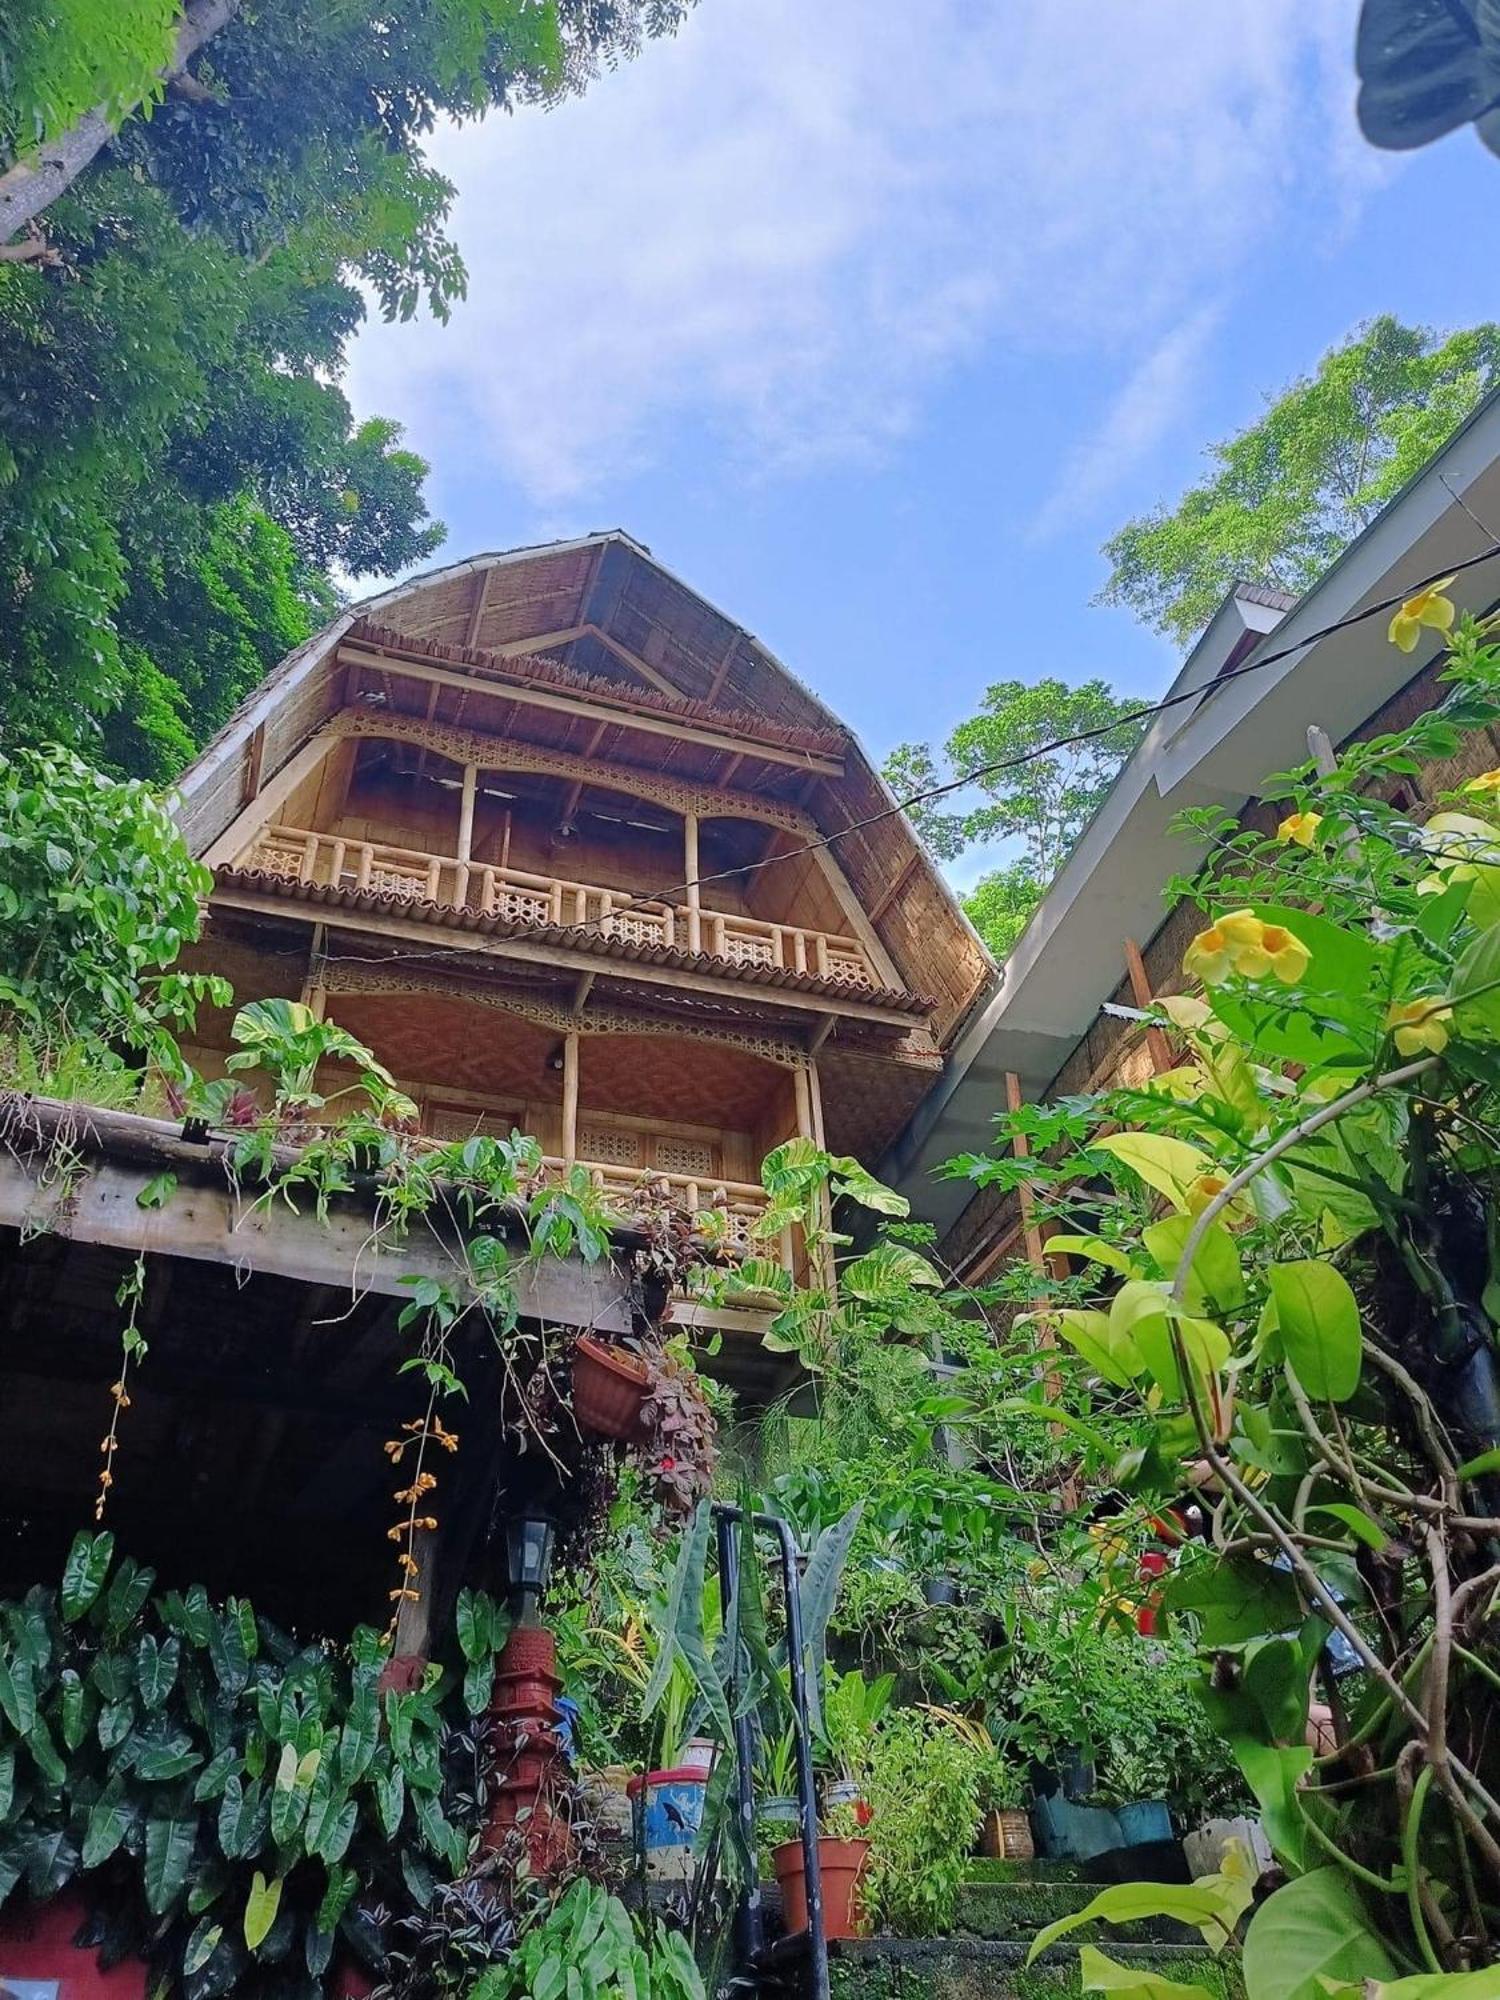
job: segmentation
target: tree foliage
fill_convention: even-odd
[[[973,790],[956,794],[970,803],[955,812],[939,801],[916,802],[907,809],[913,823],[936,857],[953,860],[971,846],[1005,840],[1021,842],[1020,859],[984,878],[966,902],[969,915],[998,956],[1009,949],[1046,886],[1103,797],[1140,734],[1139,725],[1123,720],[1138,704],[1121,700],[1099,679],[1076,685],[1050,676],[1031,685],[1017,680],[996,681],[985,692],[977,714],[953,730],[940,757],[926,744],[900,744],[887,761],[883,773],[898,798],[908,799],[941,783],[973,776]],[[1060,738],[1087,735],[1089,740],[1038,755]],[[1022,757],[1031,761],[981,776],[989,767]]]
[[[443,536],[421,497],[426,468],[387,420],[356,422],[337,379],[370,297],[387,317],[409,317],[423,302],[441,319],[464,294],[463,263],[443,224],[454,190],[424,159],[424,140],[438,120],[552,100],[678,17],[676,0],[408,0],[389,6],[272,0],[240,12],[202,46],[182,87],[157,94],[158,21],[145,0],[121,8],[71,0],[39,46],[32,5],[0,27],[0,159],[64,128],[83,104],[143,105],[45,216],[48,257],[0,264],[0,726],[13,741],[57,740],[159,776],[211,732],[260,671],[327,611],[331,576],[389,575],[430,554]]]
[[[1204,627],[1233,583],[1244,580],[1296,593],[1308,588],[1365,525],[1452,435],[1500,378],[1500,324],[1485,323],[1442,338],[1382,314],[1325,355],[1312,375],[1292,382],[1256,422],[1208,451],[1212,475],[1174,504],[1127,523],[1104,547],[1112,569],[1100,601],[1127,607],[1158,631],[1186,644]]]

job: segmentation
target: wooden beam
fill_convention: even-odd
[[[465,629],[463,644],[468,649],[476,648],[486,608],[489,584],[493,573],[493,569],[485,569],[476,577],[476,587]]]
[[[704,699],[710,706],[717,701],[725,684],[729,670],[743,634],[737,629],[732,635],[729,643],[716,667],[708,690]]]
[[[914,851],[892,882],[881,894],[868,913],[871,925],[877,925],[894,902],[904,891],[913,876],[922,865],[923,856],[919,850]]]
[[[563,1040],[563,1057],[562,1140],[564,1161],[571,1166],[577,1159],[577,1147],[580,1071],[580,1038],[577,1030],[571,1030]]]
[[[822,1048],[836,1025],[836,1018],[830,1015],[824,1018],[811,1033],[808,1043],[808,1055],[815,1057]]]
[[[407,1274],[430,1275],[448,1284],[464,1263],[461,1241],[434,1214],[430,1228],[398,1244],[372,1240],[369,1205],[347,1198],[334,1198],[325,1220],[283,1206],[246,1213],[228,1185],[209,1178],[219,1171],[201,1148],[187,1147],[163,1122],[95,1111],[87,1114],[97,1139],[130,1126],[141,1158],[124,1160],[112,1148],[66,1188],[42,1188],[24,1156],[0,1151],[0,1227],[55,1230],[72,1241],[215,1264],[364,1292],[408,1298]],[[568,1325],[599,1324],[622,1334],[631,1330],[621,1274],[605,1260],[596,1266],[552,1258],[515,1263],[523,1316]],[[179,1186],[164,1208],[143,1210],[136,1200],[166,1162],[178,1168]],[[192,1163],[201,1179],[189,1178]]]
[[[572,1009],[575,1014],[581,1014],[594,984],[597,974],[591,969],[582,974],[574,991]]]
[[[695,952],[702,951],[701,918],[701,894],[699,880],[699,824],[697,812],[691,812],[684,814],[684,883],[687,902],[688,949]]]
[[[342,739],[337,731],[325,725],[259,790],[257,794],[235,817],[202,857],[210,868],[231,863],[261,829],[274,819],[279,809],[302,781],[322,765]]]
[[[1134,940],[1127,937],[1124,941],[1124,956],[1134,1003],[1139,1009],[1148,1010],[1154,1005],[1154,997],[1140,948]],[[1170,1045],[1163,1030],[1154,1024],[1146,1028],[1146,1040],[1153,1073],[1159,1075],[1174,1067]]]
[[[907,991],[909,987],[882,941],[832,850],[824,845],[813,849],[813,859],[822,872],[849,927],[867,952],[882,984],[894,990]]]
[[[390,650],[344,644],[338,657],[417,680],[452,687],[471,695],[481,692],[499,700],[597,720],[607,710],[610,721],[623,729],[695,743],[733,753],[751,754],[763,761],[780,763],[809,774],[810,779],[844,776],[843,758],[766,743],[748,734],[733,735],[689,719],[677,719],[625,708],[611,709],[606,695],[581,696],[538,685],[494,681]]]
[[[266,723],[260,722],[252,731],[247,741],[241,791],[241,807],[247,806],[259,793],[263,766],[266,731]]]
[[[536,653],[550,651],[583,636],[589,627],[581,623],[536,635],[531,638],[484,649],[496,657],[506,659],[522,658]]]

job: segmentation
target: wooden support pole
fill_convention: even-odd
[[[456,851],[457,863],[454,900],[460,907],[467,903],[478,774],[477,766],[471,763],[464,765]]]
[[[563,1045],[563,1071],[562,1136],[564,1161],[571,1166],[576,1160],[579,1092],[580,1036],[574,1029],[566,1035]]]
[[[700,889],[698,883],[699,867],[699,824],[697,812],[689,811],[684,814],[684,879],[687,899],[688,949],[694,952],[702,952]]]
[[[1022,1182],[1019,1191],[1023,1238],[1027,1259],[1034,1272],[1043,1277],[1049,1275],[1049,1260],[1045,1251],[1044,1237],[1035,1217],[1034,1196],[1029,1182]],[[1020,1109],[1023,1099],[1019,1075],[1007,1071],[1005,1081],[1007,1110],[1013,1113]],[[1061,1379],[1050,1362],[1043,1362],[1043,1374],[1048,1401],[1056,1403],[1061,1395]],[[1056,1350],[1056,1335],[1046,1318],[1035,1321],[1039,1344],[1046,1350]],[[1065,1509],[1071,1511],[1077,1506],[1077,1491],[1070,1478],[1062,1487],[1060,1495]],[[1030,1157],[1030,1141],[1019,1132],[1013,1139],[1012,1149],[1017,1160]],[[1060,1274],[1066,1274],[1065,1260]],[[1050,1260],[1053,1269],[1059,1260]]]
[[[1134,1003],[1140,1009],[1149,1010],[1155,1002],[1140,947],[1129,937],[1124,940],[1123,951]],[[1173,1067],[1171,1047],[1161,1027],[1150,1025],[1145,1032],[1153,1074],[1160,1075]]]

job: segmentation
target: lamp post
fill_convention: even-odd
[[[518,1626],[532,1626],[538,1622],[539,1601],[548,1581],[555,1540],[555,1525],[546,1515],[525,1513],[508,1518],[505,1529],[507,1576],[511,1596],[516,1603]]]

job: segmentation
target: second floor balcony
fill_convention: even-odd
[[[584,926],[630,943],[659,946],[702,954],[732,966],[781,968],[835,982],[854,991],[872,991],[882,985],[863,942],[855,936],[709,907],[689,891],[685,900],[633,897],[626,892],[505,864],[480,861],[279,823],[264,829],[236,865],[284,881],[345,888],[409,902],[465,910],[519,924],[553,928]]]

